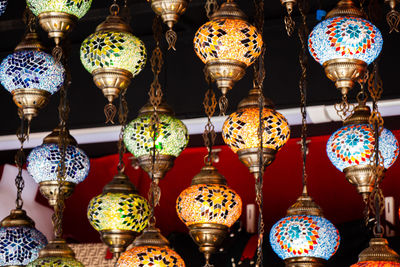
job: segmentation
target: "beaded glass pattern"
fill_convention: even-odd
[[[14,227],[0,227],[0,266],[19,265],[25,265],[36,259],[39,255],[39,251],[47,245],[47,239],[41,232],[36,229],[31,227],[21,226]]]
[[[237,60],[249,66],[255,61],[260,54],[263,43],[262,38],[255,27],[243,20],[235,19],[218,19],[216,20],[211,20],[200,27],[196,33],[194,39],[194,49],[199,58],[205,63],[217,59],[224,59]]]
[[[27,0],[27,3],[32,12],[37,16],[42,13],[49,12],[61,12],[76,16],[79,19],[83,17],[88,11],[91,5],[92,0]]]
[[[329,139],[327,143],[327,154],[333,165],[341,171],[347,167],[370,164],[374,149],[375,142],[374,133],[369,124],[357,124],[345,126],[336,131]],[[399,145],[397,140],[391,131],[384,128],[379,139],[379,149],[384,160],[384,166],[386,169],[393,165],[399,153]]]
[[[361,262],[351,265],[351,267],[400,267],[400,263],[396,262],[384,261],[365,261]]]
[[[329,60],[336,59],[342,59],[344,58],[361,60],[369,64],[377,58],[381,51],[383,43],[383,38],[378,28],[368,21],[360,18],[350,17],[334,17],[321,22],[314,28],[309,37],[308,46],[309,46],[309,50],[314,59],[321,64]]]
[[[138,246],[131,249],[123,253],[117,262],[116,267],[185,267],[185,264],[181,257],[174,251],[167,247],[143,246]]]
[[[45,257],[43,258],[39,258],[27,265],[27,267],[84,267],[84,265],[80,262],[73,258],[61,257]]]
[[[300,216],[289,216],[282,219],[273,226],[270,233],[270,242],[272,247],[275,252],[281,259],[285,259],[297,257],[312,257],[321,258],[327,260],[337,251],[340,241],[339,232],[332,223],[323,217],[315,216],[308,216],[302,215]]]
[[[259,147],[259,143],[260,143],[258,134],[259,126],[259,108],[247,108],[239,112],[234,112],[228,117],[224,123],[222,131],[222,135],[225,142],[235,153],[239,150]],[[286,119],[283,115],[276,111],[268,108],[264,108],[262,116],[263,126],[264,124],[263,139],[263,147],[273,149],[277,151],[286,143],[290,135],[290,128]]]
[[[59,147],[57,144],[44,144],[37,147],[32,150],[27,159],[27,169],[29,173],[34,179],[38,183],[45,181],[53,181],[57,180],[59,163],[61,159],[61,155]],[[90,168],[90,160],[83,150],[77,147],[70,145],[66,148],[65,169],[65,181],[77,184],[83,181],[88,175]]]
[[[58,91],[64,82],[64,75],[65,71],[61,63],[56,63],[53,57],[44,52],[38,51],[18,51],[7,56],[2,62],[0,66],[0,80],[5,89],[11,92],[17,89],[25,89],[27,88],[44,90],[52,94]]]
[[[148,224],[150,213],[149,205],[146,199],[137,194],[109,193],[102,194],[92,199],[89,204],[87,214],[90,224],[98,231],[115,229],[120,230],[127,230],[137,232],[141,232]]]
[[[8,1],[9,0],[0,0],[0,16],[5,13],[7,7]]]
[[[201,184],[191,186],[183,191],[182,191],[177,200],[176,208],[179,218],[188,226],[199,223],[212,223],[221,224],[229,227],[235,223],[241,215],[242,209],[242,202],[240,197],[236,192],[224,185],[211,185]]]
[[[182,151],[186,148],[189,138],[187,129],[183,122],[176,118],[165,114],[160,114],[159,133],[156,139],[156,145],[157,153],[164,155],[169,155],[178,157]],[[135,157],[139,157],[143,155],[149,155],[153,147],[153,139],[151,135],[150,123],[151,121],[151,115],[143,115],[145,116],[140,116],[129,123],[124,132],[124,142],[127,148]]]
[[[147,54],[146,53],[146,49],[144,43],[138,38],[127,32],[103,31],[92,33],[88,38],[86,38],[80,47],[80,55],[81,61],[86,70],[87,70],[91,73],[95,70],[102,68],[114,68],[123,69],[131,72],[133,76],[137,75],[145,66]]]

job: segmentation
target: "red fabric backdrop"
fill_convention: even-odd
[[[323,209],[325,216],[334,223],[339,223],[362,218],[363,206],[361,198],[356,192],[355,187],[349,184],[341,173],[332,165],[327,156],[325,150],[326,143],[329,136],[310,137],[309,152],[307,166],[309,189],[310,194]],[[264,181],[264,216],[266,223],[266,232],[280,218],[284,216],[287,208],[294,202],[301,192],[301,159],[298,139],[291,139],[278,154],[273,164],[266,169]],[[67,200],[64,221],[64,232],[67,236],[80,242],[92,242],[99,241],[99,235],[90,225],[86,216],[87,206],[91,198],[101,193],[103,187],[116,174],[117,154],[91,160],[91,170],[89,176],[84,182],[77,186],[74,195]],[[199,172],[203,164],[203,159],[206,152],[206,148],[188,148],[176,160],[173,168],[160,183],[162,192],[160,206],[156,208],[157,224],[165,235],[174,231],[186,232],[186,228],[176,215],[175,206],[176,200],[181,191],[190,185],[192,177]],[[220,161],[216,165],[219,170],[227,179],[229,186],[238,192],[243,201],[243,211],[247,203],[254,203],[254,179],[249,173],[246,167],[238,160],[237,156],[227,146],[221,146]],[[394,196],[397,203],[400,199],[399,195],[400,187],[400,159],[387,172],[383,183],[384,195],[389,196]],[[138,170],[134,170],[130,165],[129,155],[125,154],[125,162],[127,163],[126,172],[143,196],[147,196],[150,180],[145,172]],[[396,137],[400,141],[400,131],[394,131]],[[43,199],[38,195],[38,200],[43,203]],[[242,219],[246,218],[244,213]]]

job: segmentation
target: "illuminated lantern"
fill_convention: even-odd
[[[400,267],[400,258],[398,254],[388,246],[388,241],[384,238],[379,238],[375,237],[370,240],[369,247],[364,250],[360,253],[358,263],[351,265],[351,267]]]
[[[7,7],[8,1],[9,0],[0,0],[0,16],[5,13]]]

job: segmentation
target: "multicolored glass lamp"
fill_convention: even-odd
[[[4,14],[6,10],[8,4],[8,0],[0,0],[0,16]]]
[[[178,216],[190,230],[190,234],[192,238],[199,247],[200,252],[204,253],[206,261],[206,266],[209,266],[209,262],[211,254],[215,253],[227,234],[229,229],[240,217],[242,210],[242,202],[240,196],[233,190],[228,187],[226,180],[211,163],[207,160],[205,165],[201,170],[192,180],[191,186],[181,192],[176,203],[176,208]]]
[[[400,256],[393,250],[389,247],[386,239],[381,237],[375,237],[370,240],[369,247],[364,250],[360,253],[358,263],[351,265],[351,267],[400,267]]]
[[[166,172],[172,168],[174,161],[187,146],[189,138],[187,129],[183,122],[174,117],[172,109],[163,101],[157,110],[160,119],[159,132],[155,143],[157,151],[154,172],[154,181],[157,183],[165,176]],[[127,148],[138,160],[140,166],[144,170],[152,177],[152,160],[151,160],[153,148],[153,140],[151,134],[151,117],[153,114],[153,109],[152,104],[148,103],[140,109],[138,117],[129,123],[124,132],[124,143]]]
[[[42,27],[48,34],[49,38],[53,38],[56,45],[59,45],[60,41],[72,30],[78,19],[82,18],[88,11],[91,5],[92,0],[27,0],[27,3],[32,12],[37,16],[38,16],[39,22]]]
[[[236,3],[232,0],[227,0],[227,2],[223,3],[217,11],[211,16],[211,20],[200,27],[196,33],[194,39],[194,48],[197,55],[206,65],[205,68],[212,80],[215,80],[218,87],[224,95],[233,87],[234,83],[241,79],[245,73],[245,69],[254,62],[261,53],[263,43],[262,38],[255,27],[246,21],[246,15],[241,11]]]
[[[252,89],[247,97],[240,102],[238,106],[238,110],[229,116],[224,123],[222,131],[222,136],[226,144],[230,147],[233,152],[237,153],[241,162],[249,168],[250,172],[255,175],[259,175],[259,163],[258,154],[260,141],[258,133],[259,129],[259,97],[262,93],[260,89]],[[270,106],[273,106],[264,100],[265,106],[263,110],[262,119],[264,128],[263,135],[263,152],[264,166],[271,164],[275,157],[275,155],[287,141],[290,135],[290,128],[285,117]]]
[[[130,26],[118,15],[119,9],[118,5],[112,5],[110,8],[111,15],[108,16],[105,21],[98,25],[95,32],[85,39],[80,48],[80,55],[81,61],[86,70],[92,74],[94,83],[103,93],[109,103],[105,108],[105,113],[107,118],[107,122],[112,122],[115,115],[116,109],[111,103],[119,96],[120,92],[127,89],[132,78],[138,74],[144,67],[146,62],[146,49],[143,42],[138,38],[132,35]]]
[[[44,138],[42,145],[37,147],[32,150],[27,159],[27,170],[36,182],[39,183],[39,188],[42,195],[47,198],[51,206],[55,206],[57,203],[59,184],[57,179],[59,170],[58,169],[61,158],[61,152],[59,147],[61,128],[57,127],[49,135]],[[69,132],[66,128],[66,144],[67,142],[65,163],[66,175],[62,187],[64,199],[68,197],[74,192],[75,185],[83,181],[88,175],[90,168],[90,160],[83,150],[77,147],[77,142],[69,133]]]
[[[373,190],[374,183],[373,168],[372,164],[373,158],[375,139],[373,128],[369,122],[371,114],[370,108],[364,102],[360,102],[354,110],[355,112],[344,121],[344,126],[331,135],[327,143],[327,153],[330,160],[336,168],[345,173],[346,178],[349,182],[357,187],[357,191],[362,195],[364,200],[366,201],[370,192]],[[384,167],[386,169],[393,165],[399,154],[399,144],[392,132],[384,128],[379,138],[379,149],[384,160]]]
[[[111,252],[115,254],[118,259],[121,252],[124,252],[138,234],[147,226],[150,216],[150,208],[147,200],[138,194],[135,187],[124,173],[120,172],[103,188],[103,193],[95,197],[90,201],[87,214],[90,224],[100,233],[102,241],[109,246]]]
[[[159,229],[154,227],[154,225],[150,225],[149,227],[145,229],[141,235],[135,239],[133,248],[123,253],[116,264],[116,267],[134,267],[138,266],[149,267],[185,267],[185,264],[181,257],[173,250],[169,246],[169,241],[160,233]]]
[[[368,65],[376,59],[381,52],[383,41],[380,31],[370,22],[365,19],[365,14],[354,4],[352,0],[340,0],[337,7],[328,13],[325,20],[321,22],[314,28],[309,37],[309,50],[314,59],[322,65],[328,78],[335,82],[335,86],[345,95],[355,85],[353,84],[363,77]]]
[[[276,223],[272,228],[270,234],[270,242],[273,250],[280,258],[284,260],[287,267],[307,266],[314,267],[324,266],[324,264],[330,257],[336,253],[340,242],[339,232],[332,223],[323,217],[321,208],[314,202],[312,198],[308,195],[306,187],[303,188],[303,193],[298,199],[295,204],[290,207],[287,212],[287,216]]]
[[[25,210],[17,208],[11,211],[10,215],[1,221],[0,234],[0,266],[24,266],[36,259],[39,255],[39,251],[47,245],[47,239],[41,232],[35,229],[33,220],[27,216]]]
[[[56,63],[52,56],[42,51],[45,47],[39,42],[37,32],[28,32],[14,50],[15,52],[7,56],[2,62],[0,66],[0,81],[4,88],[12,94],[14,102],[23,112],[25,118],[29,121],[38,114],[39,109],[43,108],[49,102],[49,97],[60,89],[64,81],[64,75],[65,71],[63,67],[60,63]]]

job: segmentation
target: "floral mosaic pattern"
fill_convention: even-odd
[[[185,267],[185,264],[181,257],[174,251],[167,247],[141,246],[139,247],[135,247],[126,252],[122,254],[117,263],[115,267]]]
[[[5,13],[7,7],[8,1],[9,0],[0,0],[0,16]]]
[[[80,262],[73,258],[59,257],[43,257],[45,258],[40,258],[28,264],[27,267],[84,267],[84,265]]]
[[[89,221],[94,228],[98,231],[115,229],[122,230],[128,230],[136,232],[141,232],[148,224],[150,213],[150,209],[147,200],[139,195],[135,194],[111,193],[106,193],[95,197],[90,201],[87,214]]]
[[[222,131],[222,136],[226,144],[236,153],[238,150],[258,147],[260,142],[258,137],[259,123],[259,108],[247,108],[242,111],[232,113],[224,123]],[[270,148],[277,151],[288,141],[290,134],[290,128],[285,117],[275,110],[264,108],[262,119],[264,128],[263,135],[263,148]]]
[[[345,126],[336,131],[329,139],[327,143],[327,154],[333,165],[341,171],[346,168],[357,165],[363,165],[370,164],[372,159],[371,158],[374,150],[375,140],[372,128],[367,124],[357,124],[353,125]],[[397,140],[391,131],[384,129],[379,139],[379,148],[384,161],[384,167],[388,168],[393,165],[399,153],[399,145]]]
[[[44,90],[52,94],[58,91],[64,82],[64,75],[65,71],[62,64],[55,62],[54,58],[45,52],[37,51],[18,51],[7,56],[2,62],[0,66],[0,80],[5,89],[11,92],[17,89],[21,89],[28,88]]]
[[[156,139],[156,151],[162,155],[169,155],[178,157],[182,151],[186,148],[189,138],[187,129],[183,122],[176,118],[165,114],[160,114],[159,134]],[[140,116],[129,123],[124,132],[124,142],[128,150],[136,157],[149,154],[153,148],[153,139],[151,135],[150,126],[151,115],[143,115],[145,116]]]
[[[323,217],[315,216],[304,216],[289,216],[282,219],[273,226],[270,233],[270,242],[273,249],[278,256],[283,259],[306,256],[320,258],[327,260],[337,251],[340,241],[339,233],[333,224]]]
[[[314,59],[321,64],[331,59],[344,58],[356,59],[361,60],[369,64],[377,58],[381,51],[383,43],[382,36],[378,28],[368,21],[360,18],[350,17],[334,17],[321,22],[314,28],[309,37],[309,50]]]
[[[179,196],[177,200],[176,207],[179,218],[188,226],[198,223],[212,223],[221,224],[229,227],[235,223],[241,215],[242,209],[242,202],[240,196],[235,191],[224,185],[211,185],[202,184],[198,185],[194,185],[184,190]]]
[[[133,76],[137,75],[145,66],[147,54],[146,53],[146,49],[144,43],[138,38],[127,32],[103,31],[95,32],[85,39],[81,46],[80,53],[81,61],[86,70],[87,70],[91,73],[100,68],[117,68],[126,70],[132,73]]]
[[[356,264],[351,265],[351,267],[400,267],[400,263],[395,262],[377,261],[363,261],[365,262],[360,262]]]
[[[79,19],[83,17],[88,11],[91,5],[92,0],[27,0],[27,3],[32,12],[37,16],[42,13],[47,12],[62,12],[76,16]]]
[[[263,43],[262,38],[255,27],[243,20],[235,19],[219,19],[215,20],[212,20],[202,25],[196,33],[194,39],[194,49],[199,58],[205,63],[215,59],[226,59],[237,60],[249,66],[257,59],[261,52],[261,48]]]
[[[53,181],[57,180],[58,172],[58,166],[61,159],[61,155],[59,147],[57,144],[44,144],[37,147],[32,150],[27,159],[27,170],[37,183],[44,181]],[[77,184],[83,181],[88,175],[90,168],[90,160],[84,151],[77,147],[70,145],[66,148],[65,169],[65,181]]]
[[[47,239],[41,232],[34,228],[30,227],[22,226],[16,227],[0,227],[0,266],[17,265],[25,265],[36,259],[39,255],[39,251],[47,245]]]

